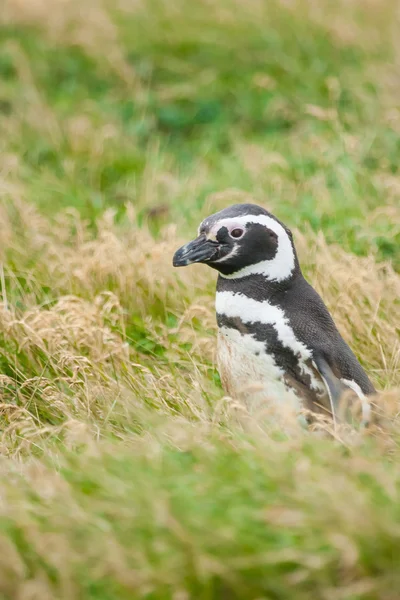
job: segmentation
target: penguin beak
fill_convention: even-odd
[[[208,262],[215,256],[218,250],[218,244],[212,240],[208,240],[204,234],[203,234],[180,248],[176,252],[173,258],[173,266],[176,267],[186,266],[193,263]]]

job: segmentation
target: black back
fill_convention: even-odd
[[[375,389],[352,351],[340,334],[328,310],[320,296],[306,280],[298,270],[293,277],[282,282],[271,282],[261,275],[253,275],[239,279],[228,279],[218,276],[217,291],[230,291],[241,294],[259,301],[266,301],[282,309],[297,339],[302,342],[313,352],[313,356],[319,355],[325,359],[337,377],[355,381],[360,387],[364,394],[373,394]],[[241,324],[247,331],[268,344],[268,350],[272,352],[278,365],[291,372],[297,379],[301,379],[297,366],[297,361],[290,349],[284,347],[279,341],[271,326],[267,326],[260,323]],[[220,325],[229,325],[220,321],[225,318],[217,315]],[[239,328],[238,323],[230,325]]]

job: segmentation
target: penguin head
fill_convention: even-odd
[[[218,271],[221,276],[234,279],[254,274],[261,274],[271,281],[281,281],[291,278],[295,272],[299,270],[298,262],[290,230],[275,217],[263,208],[253,204],[236,204],[220,211],[206,218],[200,225],[197,238],[181,247],[175,254],[173,260],[173,265],[177,267],[187,265],[198,262],[207,264]]]

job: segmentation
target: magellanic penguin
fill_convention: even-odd
[[[244,399],[247,404],[261,393],[269,403],[289,406],[297,413],[324,413],[337,422],[339,413],[339,402],[345,391],[352,390],[361,402],[363,423],[367,425],[369,418],[369,403],[367,396],[374,394],[375,389],[355,356],[340,334],[322,299],[302,275],[291,231],[274,216],[261,207],[251,204],[236,204],[206,218],[200,225],[197,238],[178,249],[173,258],[173,266],[180,267],[195,263],[205,263],[219,272],[216,295],[216,309],[218,328],[217,361],[223,387],[230,396]]]

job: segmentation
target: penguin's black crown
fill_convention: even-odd
[[[220,211],[206,218],[200,225],[197,238],[181,247],[175,254],[173,260],[173,265],[177,267],[187,265],[198,262],[207,264],[218,271],[223,277],[238,278],[253,274],[262,274],[271,281],[282,281],[290,278],[300,271],[291,231],[273,215],[258,205],[252,204],[236,204]]]

